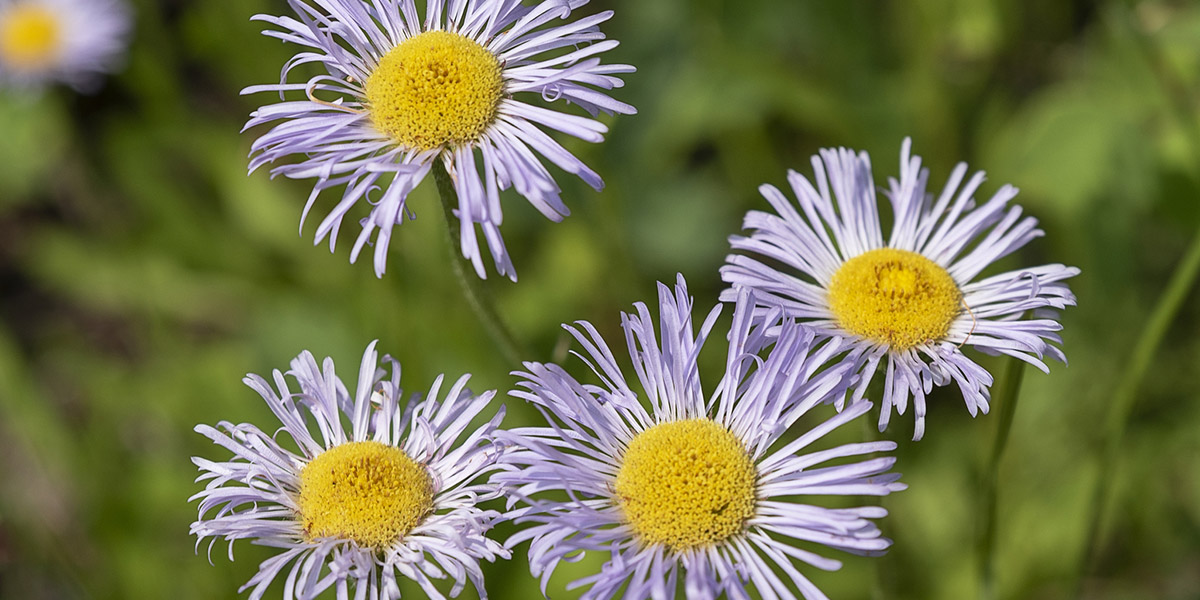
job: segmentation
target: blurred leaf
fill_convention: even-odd
[[[53,96],[0,91],[0,141],[0,210],[5,210],[15,205],[32,200],[39,187],[47,184],[50,175],[56,167],[61,168],[64,154],[69,139],[68,126],[60,105]]]

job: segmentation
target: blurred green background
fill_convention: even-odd
[[[1119,461],[1101,471],[1099,459],[1113,390],[1149,315],[1200,222],[1200,3],[1151,0],[1133,2],[946,0],[891,2],[764,0],[596,0],[581,12],[617,11],[603,30],[623,43],[606,59],[639,67],[615,96],[639,107],[639,115],[614,119],[605,144],[567,143],[608,181],[599,195],[559,172],[572,218],[552,225],[514,194],[506,198],[504,232],[522,280],[487,280],[510,324],[538,361],[562,355],[561,321],[591,319],[619,347],[618,311],[654,296],[654,282],[685,274],[700,307],[713,304],[721,287],[717,271],[746,209],[767,207],[755,190],[763,181],[783,186],[786,168],[812,173],[807,157],[823,146],[844,145],[870,151],[878,184],[897,172],[900,141],[911,134],[938,188],[959,159],[991,174],[984,195],[1011,181],[1047,233],[999,267],[1062,261],[1084,270],[1072,283],[1081,304],[1063,316],[1070,367],[1028,372],[999,479],[996,593],[1000,598],[1061,598],[1073,595],[1085,542],[1092,485],[1099,476],[1114,482],[1109,535],[1083,583],[1085,598],[1200,598],[1200,305],[1192,294],[1167,332],[1136,398]],[[272,428],[269,412],[240,377],[285,366],[302,349],[336,357],[343,375],[352,377],[363,348],[372,338],[402,362],[407,390],[426,389],[437,373],[473,373],[475,389],[508,389],[514,380],[456,288],[431,180],[410,201],[419,218],[397,232],[384,280],[374,278],[369,259],[349,266],[352,219],[335,255],[311,243],[315,219],[298,235],[299,210],[312,184],[244,174],[253,133],[238,134],[249,112],[270,98],[238,96],[243,86],[274,81],[293,48],[260,35],[253,13],[286,14],[284,0],[136,0],[137,26],[127,68],[90,97],[55,88],[36,98],[0,90],[0,596],[7,598],[232,598],[270,551],[240,543],[231,563],[218,543],[211,566],[186,532],[195,515],[192,456],[227,456],[191,430],[198,423],[251,421]],[[927,438],[913,445],[909,416],[885,435],[900,442],[898,469],[911,488],[884,501],[892,513],[880,526],[897,544],[882,560],[848,556],[840,573],[807,571],[834,598],[960,599],[977,597],[978,485],[999,418],[970,419],[955,389],[932,397]],[[537,598],[521,548],[513,561],[488,566],[493,599]],[[710,391],[723,358],[718,334],[705,358]],[[534,422],[531,412],[510,400],[509,426]],[[595,566],[564,567],[553,588]],[[858,438],[868,427],[851,426],[838,439]]]

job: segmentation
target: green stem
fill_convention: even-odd
[[[994,398],[1000,412],[990,457],[982,476],[980,495],[981,507],[979,513],[983,520],[979,540],[980,600],[992,600],[995,596],[995,566],[998,498],[998,472],[1008,441],[1017,406],[1021,384],[1026,365],[1024,361],[1010,357]]]
[[[1196,281],[1200,268],[1200,231],[1197,231],[1183,259],[1172,276],[1134,347],[1133,353],[1113,394],[1102,454],[1090,505],[1088,535],[1076,590],[1082,592],[1083,581],[1091,570],[1107,542],[1107,514],[1113,501],[1112,485],[1118,479],[1116,469],[1127,424],[1137,398],[1137,393],[1153,359],[1157,349]]]
[[[492,297],[483,286],[481,280],[472,273],[466,273],[461,256],[461,237],[457,220],[453,213],[454,205],[457,195],[452,181],[441,160],[435,160],[432,169],[443,210],[447,227],[447,240],[450,252],[450,259],[458,282],[471,308],[485,328],[499,351],[511,365],[519,367],[527,354],[513,336],[496,309]]]

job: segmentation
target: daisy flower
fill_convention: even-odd
[[[799,562],[834,571],[841,563],[798,545],[825,546],[858,554],[881,554],[890,544],[871,520],[887,515],[879,506],[833,509],[803,503],[815,495],[883,495],[905,488],[889,470],[895,459],[889,456],[860,460],[853,457],[896,448],[888,441],[849,444],[802,454],[803,450],[829,432],[868,411],[870,402],[861,402],[791,439],[781,437],[812,407],[846,393],[849,363],[825,364],[840,349],[836,343],[817,344],[811,330],[791,320],[769,324],[780,332],[765,360],[746,351],[762,345],[766,325],[751,328],[752,307],[747,297],[734,311],[725,370],[713,396],[706,400],[696,359],[721,309],[714,307],[696,333],[692,323],[692,302],[681,277],[674,291],[660,285],[660,339],[656,339],[653,320],[645,304],[635,304],[636,315],[623,314],[622,325],[642,394],[630,388],[610,348],[588,322],[566,327],[586,351],[586,360],[603,385],[582,384],[556,364],[526,363],[516,395],[540,409],[550,426],[516,429],[501,435],[513,448],[495,477],[527,505],[513,512],[517,522],[530,525],[509,539],[509,547],[528,540],[531,572],[542,579],[542,592],[557,565],[590,550],[611,554],[599,572],[571,583],[570,589],[587,586],[583,599],[639,598],[674,598],[680,581],[688,598],[795,598],[826,598],[798,569]]]
[[[597,29],[613,15],[608,11],[572,21],[567,18],[587,0],[544,0],[528,7],[517,0],[429,0],[422,20],[412,0],[288,0],[297,17],[261,15],[253,17],[280,28],[263,33],[305,48],[283,67],[281,84],[249,87],[244,93],[267,91],[298,94],[301,98],[268,105],[254,112],[246,127],[275,124],[253,144],[250,171],[293,155],[300,160],[272,167],[272,175],[317,180],[302,213],[301,227],[319,194],[327,188],[344,186],[340,200],[316,228],[316,244],[328,237],[332,252],[343,217],[362,200],[371,205],[351,254],[352,263],[373,237],[375,272],[382,277],[393,227],[412,216],[405,202],[439,159],[451,177],[458,200],[462,252],[482,278],[486,276],[476,231],[477,226],[500,274],[517,277],[501,236],[500,191],[512,187],[550,220],[559,221],[570,213],[544,160],[582,179],[598,191],[604,185],[600,177],[545,132],[544,127],[591,142],[600,142],[608,128],[595,119],[551,110],[517,98],[535,95],[548,102],[559,100],[578,105],[591,115],[636,112],[632,106],[610,98],[604,91],[624,85],[615,75],[635,71],[630,65],[601,65],[599,54],[618,46]],[[286,83],[292,69],[314,63],[323,71],[302,83]]]
[[[881,361],[887,360],[879,429],[887,428],[893,407],[903,415],[911,395],[915,416],[914,440],[923,437],[927,395],[934,387],[957,383],[971,415],[987,412],[992,376],[961,350],[968,345],[988,354],[1010,354],[1047,372],[1046,355],[1065,364],[1054,311],[1076,303],[1064,280],[1079,274],[1079,269],[1056,264],[1025,268],[983,278],[977,276],[992,264],[1043,234],[1032,217],[1022,217],[1022,208],[1008,204],[1018,190],[1007,184],[979,206],[974,197],[985,177],[978,171],[965,182],[967,164],[960,163],[937,198],[927,192],[928,170],[921,168],[921,157],[910,155],[911,139],[902,144],[899,180],[890,179],[886,194],[893,209],[891,233],[885,239],[868,155],[844,149],[823,151],[812,159],[816,185],[793,170],[787,174],[800,210],[774,186],[764,185],[759,188],[776,213],[752,211],[745,216],[744,228],[753,231],[749,237],[731,236],[731,246],[747,255],[730,255],[721,271],[723,279],[733,286],[722,298],[731,301],[744,288],[755,290],[755,297],[764,307],[781,307],[786,316],[805,320],[823,336],[843,338],[852,345],[851,357],[861,378],[852,399],[861,398]]]
[[[0,0],[0,82],[20,87],[39,87],[51,81],[62,81],[81,91],[90,91],[97,87],[103,74],[112,70],[125,51],[132,17],[126,5],[118,0]]]
[[[281,551],[264,562],[242,589],[252,588],[251,600],[260,598],[285,569],[284,600],[311,598],[332,587],[340,597],[399,599],[398,576],[415,580],[431,598],[443,598],[432,580],[450,577],[455,581],[450,596],[458,596],[469,578],[482,597],[486,597],[478,561],[509,557],[506,549],[484,535],[501,516],[495,511],[481,509],[476,504],[499,496],[497,487],[479,480],[496,466],[500,448],[490,443],[504,412],[460,439],[494,396],[494,390],[477,396],[466,389],[467,375],[456,381],[439,401],[443,380],[439,375],[425,399],[415,397],[401,410],[400,366],[386,355],[382,362],[392,368],[390,376],[378,365],[374,342],[364,354],[353,396],[335,373],[332,360],[327,357],[321,367],[308,351],[293,360],[288,374],[299,388],[294,392],[283,372],[274,371],[274,387],[260,376],[248,375],[243,381],[262,396],[283,426],[264,431],[253,425],[222,422],[216,427],[200,425],[195,430],[234,455],[224,463],[194,457],[206,487],[190,499],[199,501],[199,519],[190,526],[199,541],[224,536],[232,559],[232,542],[244,538]],[[291,444],[279,443],[284,432]]]

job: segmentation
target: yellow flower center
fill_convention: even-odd
[[[15,69],[27,70],[42,68],[52,63],[57,57],[61,48],[60,41],[60,24],[56,16],[46,8],[30,3],[16,5],[0,17],[0,61]]]
[[[427,471],[398,448],[373,441],[347,443],[330,449],[319,455],[300,472],[299,514],[304,526],[305,540],[332,537],[354,540],[360,547],[380,549],[392,544],[421,522],[433,509],[433,483]]]
[[[630,525],[645,543],[665,545],[676,552],[720,542],[742,531],[744,524],[754,513],[756,501],[756,471],[750,456],[733,434],[709,419],[699,418],[659,424],[637,435],[629,445],[616,479],[615,490],[618,503]]]
[[[841,327],[859,336],[887,344],[894,348],[904,350],[944,337],[961,310],[962,293],[946,270],[920,254],[905,250],[882,248],[869,251],[847,261],[834,275],[828,289],[829,306]]]
[[[366,99],[375,127],[404,146],[424,150],[473,142],[479,138],[494,120],[503,91],[501,65],[493,54],[471,39],[458,34],[441,31],[429,31],[405,40],[383,57],[366,82]]]

